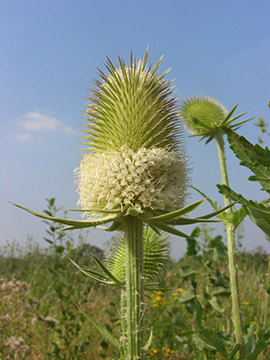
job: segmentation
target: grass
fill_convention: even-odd
[[[90,250],[102,258],[104,252],[83,242],[76,248],[69,242],[65,242],[63,248],[50,246],[46,251],[42,249],[31,241],[23,248],[14,243],[2,247],[0,255],[0,359],[66,359],[70,360],[91,359],[116,359],[119,351],[105,341],[92,324],[88,322],[75,306],[74,301],[90,316],[100,324],[105,324],[106,328],[117,337],[121,337],[118,307],[120,293],[112,287],[105,287],[84,276],[69,262],[65,256],[72,254],[72,258],[82,266],[96,269],[89,255]],[[150,360],[175,359],[181,360],[188,359],[218,359],[217,355],[206,347],[204,343],[196,336],[196,310],[193,299],[198,298],[204,309],[204,324],[211,331],[216,331],[229,347],[233,346],[229,283],[225,253],[226,249],[220,236],[218,240],[212,238],[209,232],[204,232],[204,246],[202,251],[195,255],[185,256],[177,262],[173,262],[159,289],[146,293],[146,333],[148,337],[152,326],[154,337],[147,356]],[[268,258],[264,251],[257,249],[254,253],[239,252],[238,257],[239,281],[245,334],[251,324],[255,324],[255,338],[264,328],[269,337],[270,323],[263,324],[266,297],[263,283],[267,269]],[[260,360],[270,357],[269,346],[261,356]]]

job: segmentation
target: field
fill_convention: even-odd
[[[105,287],[93,281],[79,272],[66,257],[74,259],[82,267],[95,269],[95,265],[90,255],[90,251],[100,258],[104,257],[103,251],[88,244],[83,238],[75,248],[72,238],[66,236],[54,237],[56,229],[51,227],[49,245],[46,250],[42,249],[30,239],[24,248],[15,243],[1,247],[0,260],[0,360],[19,359],[60,359],[75,360],[118,359],[118,350],[102,337],[94,325],[82,313],[78,307],[96,322],[105,325],[107,330],[119,338],[121,325],[118,306],[121,292],[112,287]],[[195,233],[200,249],[195,255],[188,253],[178,261],[171,263],[171,268],[158,288],[147,292],[145,297],[146,307],[145,339],[149,337],[150,329],[153,328],[153,339],[147,355],[148,360],[174,359],[185,360],[222,359],[198,337],[197,311],[195,298],[203,305],[203,326],[207,328],[212,335],[216,334],[229,349],[233,347],[234,341],[231,317],[230,292],[227,265],[226,246],[221,236],[212,237],[209,228],[197,228]],[[265,288],[267,279],[268,256],[260,247],[252,253],[246,253],[239,248],[237,257],[244,332],[252,331],[257,341],[262,330],[269,338],[270,328],[268,298]],[[270,358],[269,346],[260,356],[261,360]]]

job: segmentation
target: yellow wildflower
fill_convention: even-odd
[[[153,301],[154,303],[161,302],[163,300],[161,296],[158,296],[154,298]]]
[[[154,348],[150,348],[152,349],[149,349],[149,355],[153,356],[159,352]]]

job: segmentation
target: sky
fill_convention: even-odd
[[[248,117],[256,117],[237,131],[253,143],[258,142],[259,130],[256,124],[259,117],[263,117],[269,126],[270,111],[266,104],[270,98],[270,24],[269,20],[270,0],[184,0],[113,0],[45,0],[0,0],[0,135],[1,187],[0,210],[1,221],[0,246],[15,240],[24,246],[28,235],[45,247],[46,226],[41,220],[12,206],[10,201],[38,211],[46,209],[46,198],[56,197],[56,206],[74,210],[78,200],[74,172],[81,159],[80,140],[86,100],[93,79],[98,77],[97,68],[105,70],[106,56],[117,63],[117,54],[128,63],[131,49],[139,60],[149,45],[149,62],[156,61],[164,55],[159,71],[171,69],[166,79],[173,80],[179,101],[194,95],[209,95],[224,104],[228,110],[238,103],[237,114],[249,111]],[[192,170],[190,174],[192,184],[222,206],[224,201],[215,186],[221,182],[215,142],[206,145],[191,137],[184,129],[185,147]],[[249,170],[239,165],[231,150],[226,148],[230,185],[236,192],[241,193],[247,198],[259,201],[266,197],[258,184],[248,181]],[[269,243],[262,232],[248,218],[241,229],[243,247],[250,251],[261,245],[269,252]],[[102,248],[114,234],[91,228],[87,235],[87,241]],[[172,257],[179,258],[186,251],[186,241],[181,238],[172,237]],[[212,212],[211,207],[206,202],[192,215],[197,216]],[[201,199],[200,195],[191,191],[186,204]],[[225,236],[223,224],[217,226],[216,232]],[[270,136],[264,135],[264,146],[269,146]],[[190,235],[193,226],[180,229]],[[74,231],[73,237],[78,238],[78,232]]]

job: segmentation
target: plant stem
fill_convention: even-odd
[[[265,297],[264,314],[263,329],[266,330],[267,323],[268,317],[268,309],[269,295],[268,290],[270,286],[270,256],[269,254],[268,261],[268,268],[266,278],[265,293]]]
[[[236,261],[235,236],[235,228],[233,224],[226,225],[227,234],[228,254],[228,258],[230,278],[230,282],[232,303],[232,314],[236,338],[236,342],[241,345],[241,352],[243,356],[245,352],[244,346],[245,348],[242,325],[242,321],[239,296],[238,275]],[[223,137],[222,133],[218,132],[216,136],[216,141],[219,159],[222,182],[222,184],[229,186],[227,167],[226,162],[225,149]],[[230,200],[224,195],[224,200],[225,206],[230,205]],[[232,213],[232,208],[229,208],[225,211]]]
[[[143,223],[139,219],[129,216],[124,221],[124,233],[126,245],[125,261],[126,275],[126,307],[125,311],[126,319],[126,328],[127,346],[126,350],[127,354],[127,360],[132,360],[143,359],[143,353],[142,349],[143,345]]]

